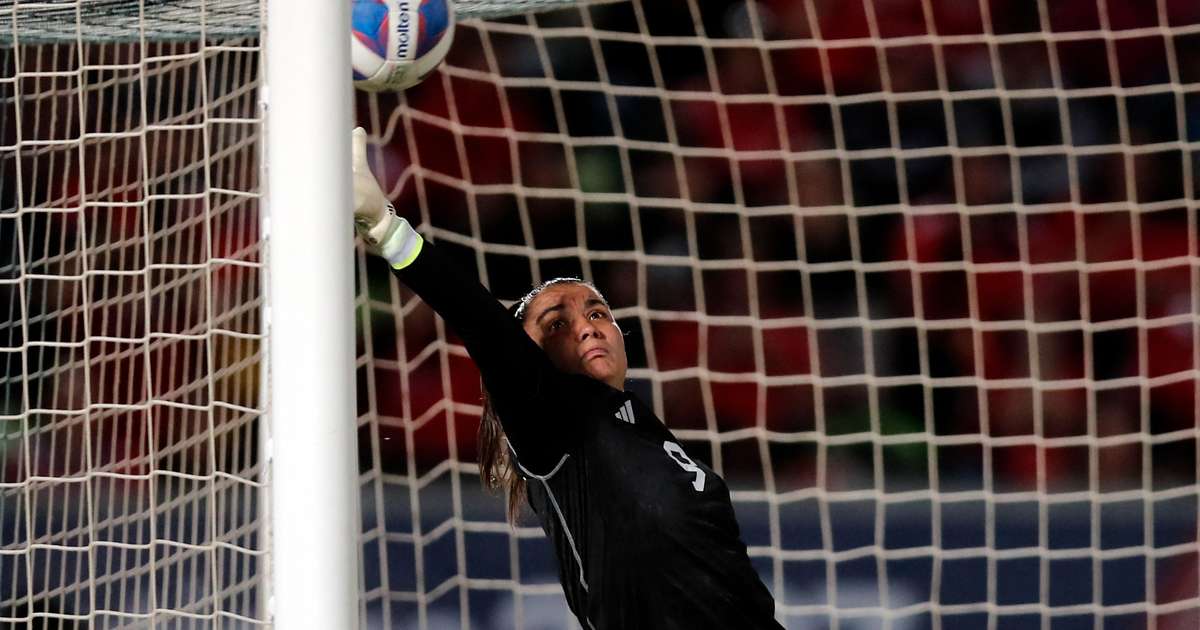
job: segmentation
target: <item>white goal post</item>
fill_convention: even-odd
[[[324,0],[272,2],[266,6],[266,69],[261,97],[265,127],[267,187],[264,238],[268,254],[268,298],[264,316],[264,330],[269,341],[265,362],[269,394],[265,462],[269,496],[270,575],[266,588],[272,622],[280,628],[351,628],[357,624],[357,554],[353,544],[357,529],[355,430],[347,420],[354,411],[351,240],[330,237],[345,232],[346,213],[338,211],[352,206],[349,164],[350,91],[345,69],[351,64],[348,48],[336,32],[349,29],[349,3]]]
[[[601,287],[629,336],[631,388],[654,408],[689,451],[726,477],[750,555],[788,628],[1182,629],[1200,627],[1200,207],[1200,7],[1184,0],[634,0],[592,3],[545,0],[459,1],[455,43],[445,67],[405,94],[351,93],[341,2],[292,2],[279,14],[257,0],[25,0],[0,4],[0,625],[18,628],[245,628],[302,626],[489,630],[578,627],[562,598],[552,554],[533,518],[507,525],[502,498],[480,492],[474,433],[480,416],[478,376],[454,334],[379,262],[351,244],[345,206],[349,128],[368,128],[370,160],[398,210],[507,302],[548,277],[578,274]]]

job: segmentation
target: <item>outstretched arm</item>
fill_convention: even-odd
[[[515,318],[474,278],[467,275],[394,212],[369,170],[365,153],[365,131],[357,128],[353,140],[355,207],[355,225],[371,251],[387,259],[397,276],[442,317],[463,342],[477,366],[509,440],[524,466],[536,472],[549,471],[569,446],[576,428],[570,409],[577,409],[580,399],[605,387],[600,383],[590,384],[588,379],[568,376],[553,367],[545,353],[532,341]]]

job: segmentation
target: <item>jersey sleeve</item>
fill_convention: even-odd
[[[565,374],[553,366],[546,355],[526,333],[519,322],[474,278],[467,275],[443,253],[426,240],[411,263],[393,273],[432,308],[462,340],[469,354],[478,368],[509,442],[524,467],[539,474],[552,468],[573,444],[580,431],[569,410],[611,388],[593,379]]]

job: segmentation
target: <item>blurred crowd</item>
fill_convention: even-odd
[[[373,131],[376,169],[403,213],[443,238],[441,242],[505,301],[517,298],[535,281],[561,275],[587,275],[605,291],[628,332],[634,389],[647,396],[701,457],[720,464],[735,481],[760,487],[771,469],[777,489],[871,487],[877,465],[901,487],[937,476],[946,487],[978,487],[989,476],[995,489],[1139,487],[1148,465],[1154,486],[1195,482],[1196,334],[1196,186],[1200,173],[1190,144],[1200,138],[1200,63],[1200,8],[1191,2],[997,0],[979,3],[665,0],[637,5],[622,3],[461,25],[447,68],[405,95],[357,95],[357,119]],[[79,190],[105,190],[110,204],[86,206],[87,242],[116,267],[196,262],[208,237],[212,256],[255,260],[256,220],[237,220],[237,206],[141,252],[140,235],[167,226],[170,212],[201,216],[198,200],[159,199],[145,222],[137,203],[146,191],[167,195],[202,189],[204,172],[187,164],[204,138],[186,131],[150,133],[148,149],[178,175],[146,190],[133,140],[97,141],[83,161],[27,156],[23,186],[0,185],[3,208],[79,204]],[[418,307],[397,324],[391,281],[383,267],[366,260],[359,287],[373,301],[359,319],[377,365],[372,401],[363,382],[360,408],[392,418],[420,416],[444,398],[477,405],[479,379],[464,356],[394,368],[388,359],[412,359],[439,335],[432,314]],[[73,111],[69,89],[26,104],[24,139],[116,130],[120,120],[104,113],[138,106],[135,82],[89,92],[84,111]],[[80,217],[67,213],[26,219],[26,262],[35,273],[75,275],[63,265]],[[417,464],[426,469],[455,451],[464,461],[474,458],[472,418],[450,432],[444,411],[418,434]],[[30,309],[79,314],[84,290],[70,281],[30,284]],[[187,123],[188,81],[153,80],[150,119]],[[252,298],[258,278],[244,268],[221,265],[214,275],[222,305]],[[148,325],[136,303],[94,323],[111,336],[137,337]],[[253,160],[241,149],[212,170],[233,189],[254,186]],[[156,372],[171,392],[204,375],[198,352],[165,350],[193,367]],[[109,368],[91,398],[134,404],[149,398],[154,384],[120,397],[119,368]],[[36,60],[56,65],[124,61],[131,49],[117,47]],[[829,448],[826,470],[817,471],[816,442],[860,433],[862,448]],[[404,439],[384,444],[381,466],[400,471],[407,463]],[[872,454],[870,433],[913,434],[909,443]],[[931,436],[980,435],[975,446],[933,446]],[[194,318],[175,299],[169,327],[185,329]],[[717,434],[752,427],[765,430],[750,439],[720,440]],[[991,449],[991,471],[982,470],[987,440],[1023,437]],[[159,297],[202,290],[200,275]],[[1081,444],[1088,437],[1128,436],[1098,449]],[[17,139],[14,116],[2,122],[5,147]],[[248,372],[237,398],[252,400],[257,388]],[[3,180],[15,182],[18,162],[6,154]],[[1142,462],[1145,433],[1163,437]],[[3,230],[0,244],[14,252],[15,230]],[[8,352],[6,375],[19,370]],[[59,360],[49,352],[32,367]],[[129,375],[143,368],[130,356]]]
[[[1111,490],[1142,486],[1142,468],[1153,465],[1154,487],[1196,482],[1195,434],[1185,432],[1154,446],[1146,463],[1140,439],[1195,428],[1196,180],[1200,170],[1186,144],[1200,138],[1200,98],[1186,87],[1200,80],[1200,37],[1167,29],[1200,23],[1200,7],[1187,3],[1095,2],[759,2],[616,4],[590,12],[591,25],[611,36],[576,37],[579,12],[530,19],[544,27],[545,41],[463,27],[450,59],[456,69],[409,92],[404,103],[359,98],[360,119],[383,122],[392,133],[379,152],[391,182],[416,165],[429,177],[393,189],[414,220],[494,244],[532,245],[534,260],[461,248],[461,260],[503,299],[518,298],[533,281],[564,274],[591,276],[623,314],[636,373],[631,385],[656,401],[670,427],[724,432],[749,427],[810,436],[795,443],[768,440],[770,461],[763,461],[756,440],[696,441],[691,447],[748,486],[761,487],[767,466],[779,491],[824,484],[833,489],[871,487],[876,465],[901,488],[926,487],[936,472],[942,489],[979,489],[987,475],[997,490]],[[1011,439],[991,449],[988,472],[981,446],[942,446],[928,459],[929,435]],[[830,448],[827,470],[816,470],[815,445],[822,435],[862,434],[862,448]],[[455,400],[474,403],[476,378],[468,362],[450,359]],[[407,389],[430,392],[421,410],[443,396],[439,368],[420,366]],[[432,319],[408,318],[404,326],[410,354],[432,335]],[[913,435],[910,443],[872,456],[869,431]],[[429,462],[439,461],[449,447],[429,431]],[[654,46],[621,35],[639,31],[674,39]],[[1129,438],[1096,450],[1083,444],[1088,436]],[[399,410],[398,393],[380,389],[379,407]],[[458,429],[458,452],[470,455],[471,430]],[[478,81],[470,70],[491,71],[502,78]],[[531,224],[532,244],[524,234],[522,212]],[[1065,438],[1037,446],[1034,438]]]

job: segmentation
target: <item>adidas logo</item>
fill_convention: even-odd
[[[618,419],[631,424],[635,424],[636,420],[633,413],[631,401],[627,400],[622,407],[615,412],[614,416]]]

